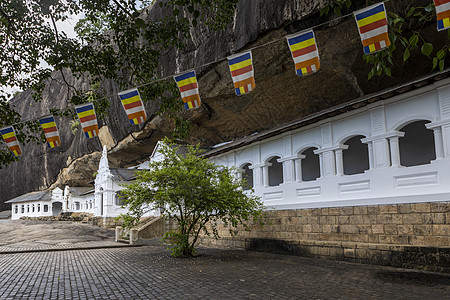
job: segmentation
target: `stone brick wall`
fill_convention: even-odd
[[[290,253],[305,256],[338,259],[359,262],[364,262],[401,267],[415,268],[435,271],[450,272],[450,202],[433,202],[427,203],[368,206],[268,211],[265,219],[269,224],[262,227],[249,221],[250,231],[241,226],[235,230],[236,236],[231,237],[228,229],[221,226],[219,232],[222,237],[219,241],[203,235],[201,244],[208,246]]]

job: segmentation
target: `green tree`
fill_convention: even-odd
[[[162,53],[173,47],[182,48],[191,27],[201,23],[213,29],[221,29],[232,19],[238,0],[175,0],[153,1],[119,0],[1,0],[0,5],[0,128],[20,122],[15,128],[21,143],[44,141],[44,137],[38,123],[34,121],[25,122],[8,101],[11,96],[6,92],[11,86],[23,90],[31,89],[36,102],[41,99],[44,87],[53,84],[65,85],[67,91],[68,107],[60,111],[52,110],[52,114],[57,114],[76,119],[74,111],[70,106],[93,101],[100,118],[109,106],[110,97],[116,97],[101,88],[103,83],[115,82],[122,90],[157,80],[161,75],[159,68],[159,59]],[[177,94],[166,91],[177,91],[173,80],[156,82],[142,89],[143,101],[159,100],[161,113],[167,113],[175,118],[175,113],[183,108]],[[57,27],[62,22],[74,15],[82,15],[83,19],[75,26],[80,38],[70,38]],[[77,89],[66,80],[69,73],[76,77],[86,76],[92,86],[86,90]],[[0,167],[16,160],[9,151],[0,147]],[[147,17],[153,5],[163,6],[158,20]]]
[[[236,178],[236,169],[216,165],[201,157],[199,147],[188,146],[188,152],[181,155],[176,155],[179,147],[165,139],[161,152],[165,158],[164,160],[151,162],[149,170],[136,171],[137,180],[121,192],[125,204],[131,212],[122,216],[125,221],[125,226],[130,227],[136,225],[142,215],[150,210],[161,208],[163,215],[176,220],[178,226],[176,230],[165,233],[165,239],[171,246],[173,256],[192,256],[199,236],[202,231],[207,235],[212,234],[215,238],[219,238],[218,223],[221,222],[230,229],[230,234],[234,234],[232,229],[241,224],[245,227],[250,218],[261,222],[263,204],[258,197],[243,191],[244,180]]]

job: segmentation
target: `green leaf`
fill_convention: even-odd
[[[350,8],[352,4],[351,0],[346,0],[345,4],[347,8]]]
[[[415,9],[415,7],[411,7],[406,16],[407,18],[411,16],[413,13]]]
[[[435,7],[434,4],[430,3],[432,4],[427,5],[424,9],[426,12],[430,12],[435,11]]]
[[[391,68],[385,68],[385,72],[387,76],[391,77]]]
[[[337,5],[335,8],[334,6],[334,11],[336,15],[340,16],[341,14],[341,10]]]
[[[441,60],[439,63],[440,72],[441,71],[443,71],[444,67],[444,63],[445,65],[444,60]]]
[[[410,52],[408,48],[406,48],[404,52],[403,59],[404,63],[410,56]]]
[[[436,55],[437,59],[441,60],[445,57],[446,51],[443,49],[442,49],[438,51]]]
[[[433,45],[430,43],[424,43],[421,48],[421,50],[422,54],[423,54],[428,57],[429,57],[433,50]]]
[[[435,57],[433,59],[433,69],[432,67],[433,71],[436,67],[438,63],[438,59],[439,58]]]
[[[410,45],[412,46],[416,46],[419,40],[419,36],[416,34],[415,34],[411,36],[409,40]]]

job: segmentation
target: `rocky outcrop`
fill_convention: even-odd
[[[321,70],[315,74],[301,78],[296,77],[293,63],[284,36],[323,23],[324,19],[319,18],[318,9],[329,1],[322,0],[241,0],[233,21],[225,31],[212,32],[202,26],[191,31],[191,37],[185,50],[170,50],[160,59],[164,76],[196,67],[203,105],[200,109],[182,113],[192,124],[190,142],[199,142],[206,146],[232,140],[269,129],[373,92],[397,85],[431,72],[431,61],[419,56],[413,57],[404,65],[399,54],[391,76],[367,80],[369,66],[364,63],[361,42],[352,16],[314,28],[321,61]],[[0,203],[24,193],[53,185],[87,185],[97,168],[102,145],[107,145],[111,167],[124,167],[136,164],[149,156],[158,140],[171,131],[173,125],[166,119],[155,115],[157,107],[154,103],[146,103],[147,114],[152,116],[143,128],[129,124],[118,97],[112,97],[108,116],[100,122],[102,126],[100,138],[87,139],[79,132],[72,134],[68,120],[57,119],[63,146],[48,150],[45,145],[26,144],[20,160],[0,171]],[[274,42],[253,50],[256,84],[256,89],[251,94],[235,97],[226,59],[198,69],[203,64],[223,58],[232,53],[262,45],[270,41]],[[67,106],[67,89],[57,84],[51,84],[45,89],[43,101],[35,105],[29,92],[24,92],[11,101],[26,120],[47,113],[49,108],[62,108]],[[436,33],[435,23],[430,23],[424,30],[424,35],[437,46],[445,42],[446,33]],[[387,2],[387,8],[404,12],[410,1],[398,0]],[[76,79],[67,74],[69,82],[79,88],[89,85],[82,79]],[[156,4],[150,12],[150,17],[159,16],[165,13]],[[117,87],[111,83],[104,87],[111,96],[118,93]]]

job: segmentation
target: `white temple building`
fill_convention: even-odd
[[[52,190],[33,192],[17,197],[6,202],[12,204],[12,219],[19,219],[23,216],[27,217],[56,216],[63,212],[89,213],[97,217],[116,217],[128,211],[122,205],[120,198],[120,190],[124,189],[126,184],[133,180],[135,169],[109,168],[106,146],[104,148],[94,183],[94,189],[91,187],[73,187],[65,186],[64,191],[57,187]]]
[[[204,156],[221,165],[238,167],[258,196],[262,198],[267,209],[294,209],[408,203],[443,201],[450,199],[450,79],[445,79],[423,87],[388,98],[374,102],[348,112],[325,118],[307,125],[302,125],[303,120],[232,142],[207,152]]]

